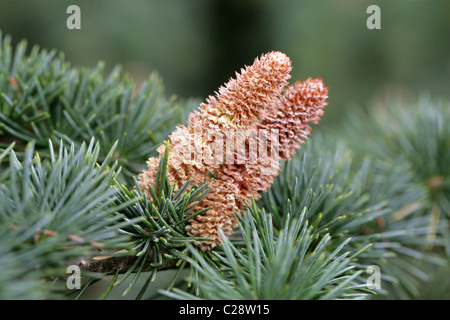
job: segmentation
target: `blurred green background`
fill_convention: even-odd
[[[168,95],[175,94],[181,98],[193,97],[203,100],[244,66],[252,64],[255,57],[272,50],[282,51],[291,58],[293,66],[291,83],[311,77],[322,77],[329,90],[329,103],[322,122],[345,125],[346,116],[354,107],[368,107],[375,98],[394,92],[400,92],[407,96],[416,96],[418,92],[428,92],[435,96],[450,96],[450,0],[438,0],[240,0],[131,0],[127,1],[111,0],[82,1],[52,0],[0,0],[0,31],[12,36],[14,44],[25,38],[29,44],[64,52],[67,60],[77,67],[91,67],[104,60],[107,71],[119,63],[139,84],[155,70],[163,77]],[[366,27],[367,7],[376,3],[381,9],[381,30],[370,30]],[[67,6],[77,4],[81,10],[81,30],[67,30]],[[433,296],[435,282],[443,278],[436,276],[435,281],[424,287],[422,298]],[[450,270],[430,270],[432,274],[444,273],[446,279]],[[440,298],[447,297],[439,293]]]
[[[325,112],[324,122],[343,120],[350,106],[367,106],[373,98],[391,91],[399,91],[407,95],[414,95],[419,91],[427,91],[434,95],[448,95],[450,86],[450,0],[320,0],[251,0],[241,1],[219,0],[177,0],[163,1],[135,0],[123,1],[115,0],[77,1],[55,0],[0,0],[0,30],[12,36],[15,42],[25,39],[32,45],[63,51],[73,66],[92,66],[101,60],[106,62],[107,70],[119,64],[139,83],[155,70],[164,78],[167,94],[176,94],[180,97],[196,97],[203,100],[244,66],[252,63],[255,57],[272,50],[283,51],[293,60],[292,82],[309,77],[322,77],[330,90],[329,106]],[[66,28],[67,6],[77,3],[81,10],[81,30],[70,30]],[[376,3],[381,9],[381,30],[370,30],[366,27],[367,7]]]

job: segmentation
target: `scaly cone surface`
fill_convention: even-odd
[[[211,190],[203,200],[197,205],[197,209],[213,208],[190,220],[186,230],[190,236],[211,238],[211,241],[201,241],[196,244],[203,250],[207,250],[222,243],[218,228],[222,229],[225,235],[229,236],[237,223],[235,212],[240,213],[251,196],[258,198],[258,191],[265,191],[279,172],[279,160],[288,160],[311,132],[308,122],[317,123],[326,104],[328,89],[324,87],[321,79],[299,82],[289,87],[282,93],[290,78],[291,64],[290,59],[282,52],[271,52],[255,59],[252,66],[247,66],[225,85],[220,87],[216,96],[210,96],[206,103],[202,103],[199,109],[191,113],[186,126],[180,126],[169,136],[170,144],[168,166],[167,170],[169,182],[179,187],[189,180],[198,185],[208,180]],[[149,194],[148,185],[154,184],[160,158],[164,154],[166,145],[162,145],[158,150],[159,158],[150,158],[147,163],[149,168],[139,175],[138,180],[142,191]],[[249,131],[252,138],[266,149],[266,157],[262,158],[260,153],[252,154],[249,138]],[[233,137],[231,163],[225,161],[226,153],[231,150],[226,138]],[[277,133],[275,140],[268,140],[263,131],[270,134],[273,130]],[[238,162],[238,154],[242,154],[244,161]],[[244,143],[239,150],[237,139]]]

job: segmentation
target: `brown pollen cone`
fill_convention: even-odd
[[[210,241],[199,241],[195,244],[203,250],[208,250],[222,243],[219,227],[227,237],[231,234],[238,221],[236,214],[245,210],[245,202],[261,197],[258,192],[267,190],[279,173],[281,160],[290,160],[311,132],[310,123],[317,124],[323,114],[323,108],[327,106],[328,90],[320,78],[297,82],[284,90],[290,75],[291,67],[289,58],[279,52],[271,52],[255,60],[253,66],[248,66],[218,90],[215,97],[210,96],[206,103],[202,103],[199,109],[190,114],[189,120],[185,126],[179,126],[169,137],[171,142],[170,146],[167,173],[169,182],[179,188],[190,179],[197,185],[209,180],[210,191],[202,201],[196,205],[196,209],[212,208],[190,220],[186,228],[188,236],[210,238]],[[162,145],[158,150],[160,156],[148,160],[148,170],[143,171],[138,178],[141,189],[149,195],[148,184],[154,185],[160,157],[164,154],[166,145]],[[241,132],[247,130],[247,134],[235,133],[233,163],[225,163],[223,158],[219,162],[215,157],[218,153],[226,153],[227,142],[220,140],[227,131]],[[259,147],[256,154],[249,140],[248,131]],[[244,156],[245,162],[238,162],[238,153]],[[244,144],[237,148],[237,142],[240,138]]]
[[[260,196],[258,192],[265,191],[271,186],[281,167],[280,160],[288,161],[307,139],[311,131],[310,123],[317,124],[324,112],[323,108],[327,106],[328,88],[324,86],[322,78],[314,79],[309,78],[305,81],[298,81],[294,84],[286,88],[283,94],[278,100],[274,112],[268,113],[256,126],[256,140],[259,144],[264,137],[266,151],[265,156],[261,156],[261,147],[254,163],[249,162],[243,165],[229,164],[223,164],[215,173],[219,178],[239,185],[240,192],[236,197],[238,206],[242,209],[245,205],[245,201],[249,201],[252,195],[257,200]],[[273,140],[271,135],[274,130],[276,132]],[[245,149],[249,149],[248,141]]]

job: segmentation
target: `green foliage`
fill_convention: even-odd
[[[351,151],[342,144],[323,148],[326,144],[320,136],[316,136],[305,144],[300,153],[284,165],[281,172],[268,192],[263,194],[260,202],[268,212],[273,213],[275,224],[279,226],[284,224],[289,207],[293,208],[292,212],[301,212],[301,208],[308,207],[308,217],[319,217],[317,222],[320,227],[330,232],[336,240],[344,236],[352,238],[347,247],[354,252],[373,242],[373,246],[358,257],[359,263],[366,266],[377,265],[382,269],[383,284],[390,289],[379,291],[392,297],[407,297],[418,293],[418,281],[428,277],[415,266],[424,262],[442,264],[443,260],[429,253],[422,252],[428,244],[442,245],[442,238],[429,239],[428,234],[432,231],[427,220],[421,216],[413,215],[406,218],[401,217],[403,211],[423,197],[423,191],[411,185],[408,167],[393,166],[388,162],[365,160],[359,165],[353,158]],[[336,247],[333,241],[329,247]],[[407,288],[402,287],[407,282]],[[410,256],[415,259],[409,261]]]
[[[373,157],[387,159],[393,163],[409,168],[411,184],[414,184],[417,189],[422,189],[424,194],[421,204],[426,215],[435,204],[445,217],[450,217],[450,128],[447,124],[450,120],[450,103],[446,98],[434,99],[424,94],[416,100],[404,101],[398,96],[390,96],[366,112],[356,112],[351,115],[345,136],[350,144],[360,153],[369,154]],[[366,119],[372,119],[368,123]]]
[[[100,62],[95,68],[72,69],[69,63],[65,62],[63,54],[52,51],[41,50],[37,47],[33,47],[29,55],[25,55],[27,46],[23,40],[13,51],[9,37],[3,38],[0,32],[0,135],[5,135],[18,142],[17,148],[33,140],[42,157],[48,157],[45,148],[49,139],[57,146],[61,140],[78,145],[95,137],[103,147],[98,160],[103,161],[107,154],[105,150],[109,150],[117,142],[114,155],[123,171],[118,178],[131,184],[134,175],[145,167],[145,161],[155,153],[155,149],[181,120],[184,102],[176,102],[175,97],[165,98],[161,78],[154,72],[142,85],[139,91],[127,75],[121,75],[119,67],[114,68],[108,76],[103,76],[104,65]]]
[[[447,124],[450,120],[450,104],[447,98],[434,99],[426,94],[422,94],[413,99],[399,95],[390,95],[378,100],[367,112],[357,110],[349,115],[348,124],[343,128],[335,128],[333,133],[341,139],[345,139],[348,145],[354,149],[357,157],[368,156],[377,163],[378,171],[371,188],[376,188],[380,198],[389,199],[389,205],[395,212],[392,217],[396,220],[394,224],[399,231],[403,228],[411,228],[405,222],[422,220],[427,229],[421,237],[411,239],[409,243],[413,248],[424,247],[428,253],[440,254],[447,262],[450,251],[450,230],[448,222],[450,215],[450,174],[449,170],[450,156],[450,129]],[[416,258],[412,261],[396,260],[391,262],[389,270],[399,275],[403,286],[408,286],[408,292],[414,292],[414,296],[420,296],[418,289],[422,283],[416,279],[433,278],[436,269],[423,262],[420,254],[406,250],[407,254]],[[407,267],[420,277],[405,277],[405,262]],[[435,290],[448,290],[450,283],[446,281],[435,282],[443,286]],[[412,296],[403,291],[402,297],[407,298]],[[411,268],[411,263],[417,268]]]
[[[197,250],[190,248],[195,259],[190,260],[196,272],[196,276],[192,276],[187,280],[196,285],[201,298],[208,299],[274,300],[346,299],[365,298],[365,282],[355,280],[365,270],[358,270],[351,261],[369,246],[350,256],[350,251],[344,252],[344,248],[350,240],[341,241],[337,248],[331,251],[327,249],[331,236],[318,227],[317,220],[310,224],[306,218],[306,209],[302,210],[297,219],[290,220],[290,211],[283,227],[280,231],[273,227],[272,216],[267,214],[253,203],[249,208],[249,212],[240,219],[240,228],[244,245],[236,245],[226,238],[222,247],[223,253],[212,252],[211,259],[205,259]],[[197,296],[189,294],[185,291],[176,288],[171,292],[163,292],[170,297],[180,299],[198,299]]]
[[[152,268],[152,272],[138,295],[138,299],[142,297],[150,281],[156,277],[157,268],[168,266],[177,267],[179,271],[169,287],[170,288],[174,285],[179,275],[186,265],[187,245],[196,241],[211,240],[207,238],[189,237],[184,229],[189,220],[211,208],[206,208],[193,213],[196,204],[202,200],[209,190],[206,184],[198,187],[192,186],[190,181],[175,191],[175,185],[170,186],[167,177],[166,172],[169,148],[167,146],[165,154],[160,163],[155,186],[148,186],[152,199],[148,199],[147,195],[143,194],[136,181],[136,191],[130,191],[123,185],[119,187],[116,196],[118,205],[125,207],[120,211],[124,216],[124,220],[131,223],[120,229],[119,233],[129,236],[133,244],[132,250],[136,251],[136,261],[120,279],[114,283],[114,286],[120,285],[133,271],[137,270],[129,287],[125,290],[124,295],[129,292],[137,281],[142,270]],[[134,202],[132,206],[123,206],[131,202]],[[136,223],[130,222],[140,218]],[[151,263],[146,259],[152,259]]]
[[[99,145],[92,140],[89,145],[83,144],[76,151],[73,143],[68,150],[61,142],[59,152],[54,152],[53,145],[49,145],[50,158],[42,161],[31,142],[25,149],[22,162],[18,161],[15,153],[10,147],[2,153],[1,160],[9,156],[8,166],[0,176],[0,236],[2,256],[0,263],[2,271],[0,289],[0,298],[7,299],[45,298],[54,294],[53,290],[61,290],[60,286],[50,287],[43,279],[50,280],[66,276],[65,264],[75,263],[79,257],[89,257],[95,254],[99,248],[108,249],[129,247],[128,239],[120,236],[117,231],[123,224],[121,216],[116,212],[121,208],[114,203],[114,189],[110,188],[118,172],[117,162],[108,167],[112,160],[112,149],[100,167],[97,162],[100,149]]]
[[[26,44],[22,41],[13,51],[9,38],[0,36],[0,242],[0,299],[65,298],[74,292],[80,299],[93,283],[113,275],[112,282],[99,298],[106,298],[112,289],[131,279],[123,294],[138,288],[137,299],[144,298],[158,270],[174,269],[177,273],[167,288],[159,291],[162,296],[177,299],[322,299],[409,298],[417,297],[428,272],[448,261],[449,233],[447,221],[450,210],[450,128],[444,124],[450,122],[449,102],[422,98],[414,104],[406,105],[393,101],[367,114],[350,114],[347,134],[341,129],[331,137],[314,134],[293,159],[285,163],[274,183],[258,202],[253,201],[239,218],[239,227],[235,234],[214,250],[202,252],[194,244],[207,239],[189,237],[185,230],[188,220],[210,208],[196,211],[196,204],[211,190],[205,185],[196,186],[188,182],[178,190],[167,181],[168,148],[161,159],[155,185],[148,185],[150,197],[139,189],[135,176],[176,124],[186,120],[186,115],[194,106],[194,99],[182,102],[164,96],[161,79],[153,73],[138,91],[127,76],[121,76],[118,67],[104,78],[102,63],[93,68],[76,69],[65,62],[63,54],[34,48],[26,55]],[[82,259],[84,265],[103,267],[83,270],[86,282],[82,291],[70,291],[65,287],[66,265],[78,263]],[[381,268],[382,289],[367,290],[367,266],[377,265]],[[335,137],[346,140],[346,144],[336,143]],[[142,283],[141,278],[147,271],[149,276]]]

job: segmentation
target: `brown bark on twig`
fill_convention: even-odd
[[[105,275],[114,275],[117,271],[120,274],[125,273],[131,269],[138,258],[139,257],[133,256],[120,256],[116,257],[112,256],[102,256],[104,257],[84,258],[80,259],[77,264],[81,270],[91,273],[97,273]],[[158,270],[165,270],[175,268],[177,261],[176,259],[170,260],[166,260],[166,262],[160,265],[155,266],[153,263],[154,260],[151,252],[147,258],[142,270],[143,272],[152,270],[156,268]],[[137,269],[139,266],[132,272],[137,271]]]

